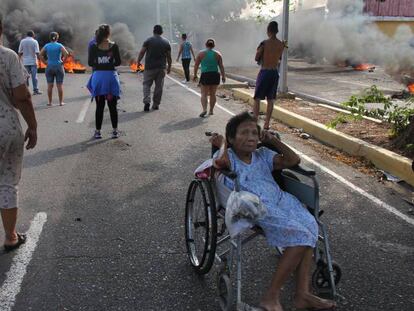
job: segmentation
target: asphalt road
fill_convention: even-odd
[[[196,166],[209,156],[210,147],[203,133],[207,130],[222,130],[230,115],[217,108],[214,116],[204,119],[197,118],[200,111],[199,97],[167,78],[161,110],[148,113],[143,113],[141,78],[126,71],[121,74],[124,92],[119,109],[121,137],[117,140],[110,140],[109,112],[105,112],[102,141],[91,140],[94,128],[94,104],[88,105],[88,93],[84,86],[89,75],[67,75],[65,82],[66,106],[46,108],[46,95],[34,97],[39,127],[39,143],[35,150],[26,152],[20,194],[19,231],[26,231],[35,215],[40,212],[47,213],[47,219],[17,295],[13,310],[209,310],[219,310],[216,297],[215,271],[203,278],[197,277],[191,268],[187,259],[184,241],[184,206],[186,192]],[[413,226],[316,167],[321,185],[321,206],[326,212],[322,218],[328,227],[334,260],[341,265],[344,274],[338,290],[346,299],[341,302],[339,310],[356,311],[414,311],[414,251]],[[282,139],[313,159],[384,202],[389,204],[408,216],[409,205],[391,188],[339,162],[334,162],[293,135],[282,133]],[[257,303],[277,264],[276,252],[268,248],[262,237],[247,246],[244,255],[244,301],[253,304]],[[14,259],[20,253],[0,254],[0,287],[4,282]],[[285,310],[292,310],[293,287],[291,281],[284,289]],[[220,104],[235,113],[245,108],[241,103],[219,100]],[[41,89],[45,90],[44,76],[40,75]],[[87,112],[83,121],[81,113],[83,109]]]

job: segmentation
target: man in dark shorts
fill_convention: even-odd
[[[260,108],[260,101],[266,99],[267,99],[267,106],[266,117],[264,125],[264,129],[269,129],[270,120],[272,115],[274,102],[276,98],[279,78],[278,68],[280,60],[284,50],[285,45],[282,41],[278,40],[276,36],[278,32],[278,23],[274,21],[269,23],[267,30],[268,39],[261,42],[257,50],[255,60],[262,66],[256,81],[256,86],[254,98],[255,99],[254,110],[253,110],[255,118],[258,119]]]
[[[155,87],[153,97],[153,101],[152,110],[158,110],[161,102],[162,95],[165,75],[170,73],[172,61],[171,56],[171,47],[169,41],[162,37],[163,30],[161,25],[155,25],[153,32],[154,35],[145,41],[138,57],[138,66],[140,66],[142,58],[145,56],[145,63],[143,87],[144,97],[143,101],[144,105],[144,111],[148,112],[150,107],[151,99],[151,87],[154,81],[155,83]]]

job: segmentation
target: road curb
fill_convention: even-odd
[[[361,156],[372,162],[376,167],[392,174],[405,181],[414,187],[414,174],[411,167],[412,163],[410,159],[388,150],[366,142],[362,140],[340,132],[336,130],[327,128],[325,125],[314,121],[310,119],[294,113],[275,105],[272,117],[286,124],[297,128],[301,128],[306,132],[321,141],[336,148],[355,156]],[[247,91],[243,89],[233,89],[233,96],[237,99],[239,99],[253,105],[254,101],[252,95]],[[260,110],[266,112],[266,101],[261,101]]]

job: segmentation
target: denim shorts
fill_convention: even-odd
[[[56,84],[63,84],[63,82],[65,74],[64,70],[63,65],[48,65],[45,72],[46,78],[48,84],[53,84],[55,79],[56,79]]]

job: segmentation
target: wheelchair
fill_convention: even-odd
[[[189,185],[186,199],[185,214],[185,241],[189,260],[196,273],[202,275],[209,273],[216,261],[218,267],[217,288],[220,307],[222,311],[235,310],[249,310],[249,306],[242,301],[242,246],[260,235],[264,234],[262,229],[256,225],[246,234],[241,234],[233,239],[229,235],[225,222],[225,208],[227,199],[231,192],[223,183],[224,176],[234,180],[235,187],[234,191],[240,191],[237,174],[228,170],[222,170],[218,171],[212,167],[209,174],[196,176]],[[315,269],[312,275],[312,287],[318,295],[333,299],[340,297],[337,292],[336,287],[341,277],[341,267],[331,259],[330,250],[326,227],[320,220],[323,213],[319,208],[319,186],[315,171],[304,166],[300,165],[292,168],[274,172],[273,176],[281,189],[297,197],[315,218],[319,228],[319,235],[317,244],[314,250]],[[277,247],[278,256],[283,254],[283,249]]]

